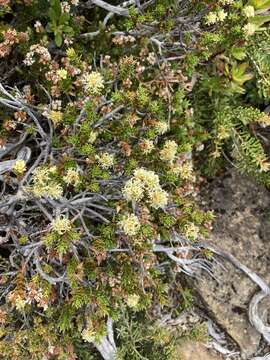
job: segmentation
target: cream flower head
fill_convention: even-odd
[[[250,17],[254,17],[255,15],[255,10],[253,6],[249,5],[248,5],[244,7],[242,11],[243,11],[244,15],[249,18]]]
[[[104,80],[102,76],[99,72],[92,72],[85,76],[85,87],[89,94],[92,95],[100,95],[102,91],[104,88]]]
[[[15,173],[13,174],[19,175],[23,174],[26,170],[26,164],[24,160],[20,159],[19,159],[17,160],[16,161],[14,165],[13,164],[12,171]]]
[[[131,294],[133,295],[128,295],[127,301],[126,302],[128,306],[132,308],[136,308],[139,302],[140,298],[140,296],[136,294]]]
[[[254,35],[255,31],[256,33],[256,29],[257,29],[255,24],[249,23],[247,24],[243,27],[244,34],[247,36],[251,36]]]
[[[164,145],[163,149],[160,152],[160,157],[162,160],[170,162],[170,163],[173,162],[177,153],[177,150],[178,146],[176,142],[172,140],[167,140]]]
[[[160,121],[155,124],[155,128],[158,133],[158,134],[162,135],[166,133],[167,132],[169,127],[167,123],[163,121]]]
[[[77,186],[80,181],[80,177],[79,172],[73,169],[68,169],[67,173],[66,174],[63,178],[64,182],[69,185],[71,184]]]
[[[124,217],[119,223],[119,225],[122,230],[125,234],[129,236],[133,236],[137,234],[140,229],[140,225],[141,227],[139,220],[137,216],[133,214],[131,214],[124,216]]]
[[[149,192],[150,204],[150,206],[156,209],[161,208],[165,208],[168,202],[168,193],[162,189],[160,188],[161,189],[156,189],[152,191]]]
[[[139,168],[134,171],[134,177],[137,179],[141,180],[145,186],[151,189],[159,186],[159,179],[158,175],[153,172],[154,171],[143,169],[145,168]]]
[[[67,232],[71,230],[72,229],[72,225],[70,220],[66,217],[62,216],[58,216],[53,220],[51,226],[52,224],[52,230],[57,233],[57,234],[62,235]]]
[[[126,183],[122,192],[127,201],[139,201],[143,198],[144,190],[144,185],[142,181],[139,179],[133,178],[129,180]]]
[[[113,154],[105,153],[100,154],[102,155],[97,155],[96,158],[99,164],[103,169],[107,169],[113,166],[114,160],[114,156]]]

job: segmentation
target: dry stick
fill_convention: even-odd
[[[102,8],[110,12],[111,13],[116,14],[120,16],[125,16],[126,18],[129,14],[128,10],[124,8],[119,6],[115,6],[111,5],[106,2],[102,0],[90,0],[84,5],[87,7],[92,5],[93,4]],[[134,3],[134,1],[131,2]]]
[[[100,353],[104,360],[116,360],[116,345],[114,340],[113,329],[113,323],[111,318],[108,318],[107,323],[107,335],[102,337],[98,343],[97,342],[93,342],[94,345]]]
[[[270,354],[267,354],[267,355],[260,357],[255,357],[250,360],[270,360]]]
[[[40,262],[38,256],[39,258],[38,250],[36,249],[34,253],[36,269],[39,274],[43,279],[48,281],[50,284],[55,285],[59,282],[64,282],[67,280],[65,276],[65,273],[59,277],[58,278],[52,277],[47,274],[42,270]]]
[[[28,135],[28,134],[26,131],[21,137],[19,141],[14,144],[13,144],[10,146],[0,154],[0,159],[1,159],[17,148],[19,146],[25,141]]]
[[[254,272],[244,265],[233,256],[229,253],[225,251],[220,249],[214,245],[208,242],[200,241],[198,245],[213,252],[213,253],[222,257],[230,262],[237,268],[243,272],[255,283],[260,287],[262,291],[254,295],[249,305],[249,318],[250,322],[256,329],[259,333],[263,335],[264,339],[270,344],[270,327],[266,326],[261,319],[259,314],[258,307],[259,304],[265,297],[270,296],[270,289],[266,282]]]
[[[100,30],[96,30],[98,31],[89,32],[91,33],[86,33],[78,35],[78,38],[89,38],[91,39],[99,35],[100,34]],[[108,22],[114,15],[114,13],[113,12],[109,12],[104,19],[102,25],[105,28]],[[134,0],[128,0],[130,1],[125,1],[122,5],[122,7],[126,7],[130,5],[134,4]]]
[[[12,100],[4,99],[1,98],[0,101],[2,103],[8,107],[13,108],[19,110],[25,110],[27,113],[32,119],[37,127],[37,129],[43,139],[47,139],[47,136],[40,124],[38,120],[34,114],[31,110],[29,106],[25,104],[21,101],[10,94],[4,87],[0,82],[0,92],[2,93],[10,99]],[[14,106],[13,104],[12,106],[12,102],[16,105]]]
[[[124,107],[122,104],[121,106],[119,106],[113,110],[109,113],[105,115],[103,115],[105,116],[96,123],[92,126],[94,129],[102,125],[104,121],[108,120],[109,119],[115,115],[117,113],[121,111]]]

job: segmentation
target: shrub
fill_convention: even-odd
[[[104,358],[104,343],[115,351],[111,332],[113,320],[118,330],[119,357],[137,359],[158,357],[172,359],[173,350],[170,335],[164,343],[156,340],[155,314],[169,312],[176,316],[183,306],[180,298],[175,303],[174,286],[181,272],[194,276],[199,268],[209,270],[210,259],[195,243],[211,229],[212,213],[201,211],[196,199],[204,176],[220,169],[227,159],[242,171],[269,185],[269,163],[266,149],[268,142],[264,133],[269,125],[269,116],[264,110],[268,103],[268,17],[266,13],[270,5],[258,0],[246,2],[238,1],[141,1],[141,9],[130,2],[99,5],[94,2],[26,0],[21,2],[6,0],[1,6],[1,31],[0,56],[2,60],[1,108],[3,113],[1,128],[1,147],[2,199],[0,205],[3,222],[1,269],[1,331],[0,350],[6,359],[97,359],[99,351]],[[141,338],[139,321],[144,324],[147,337]],[[131,313],[135,316],[135,325],[128,320]],[[126,348],[122,345],[128,337],[131,341]]]

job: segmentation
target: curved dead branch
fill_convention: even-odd
[[[107,323],[107,335],[103,336],[98,343],[96,342],[93,343],[94,345],[100,353],[104,360],[116,360],[116,346],[114,338],[113,329],[113,322],[111,318],[108,318]]]
[[[200,241],[199,246],[209,250],[215,254],[220,256],[232,263],[235,267],[241,271],[246,275],[257,285],[261,288],[260,292],[255,294],[252,299],[249,305],[249,318],[250,322],[270,345],[270,327],[264,324],[259,313],[258,306],[261,301],[266,297],[270,296],[270,289],[267,283],[263,279],[250,269],[243,264],[232,255],[226,251],[222,250],[214,245],[204,241]]]

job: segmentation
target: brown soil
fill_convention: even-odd
[[[224,177],[215,180],[206,187],[202,199],[203,207],[215,210],[216,217],[213,231],[209,239],[213,243],[236,256],[241,262],[270,282],[270,195],[266,189],[234,171],[230,171]],[[261,336],[249,323],[247,315],[248,305],[252,296],[258,289],[248,278],[229,263],[222,261],[226,269],[216,266],[213,273],[219,279],[219,283],[205,275],[203,280],[198,280],[192,283],[195,287],[207,312],[234,341],[239,346],[243,359],[249,358],[258,351],[261,340]]]

